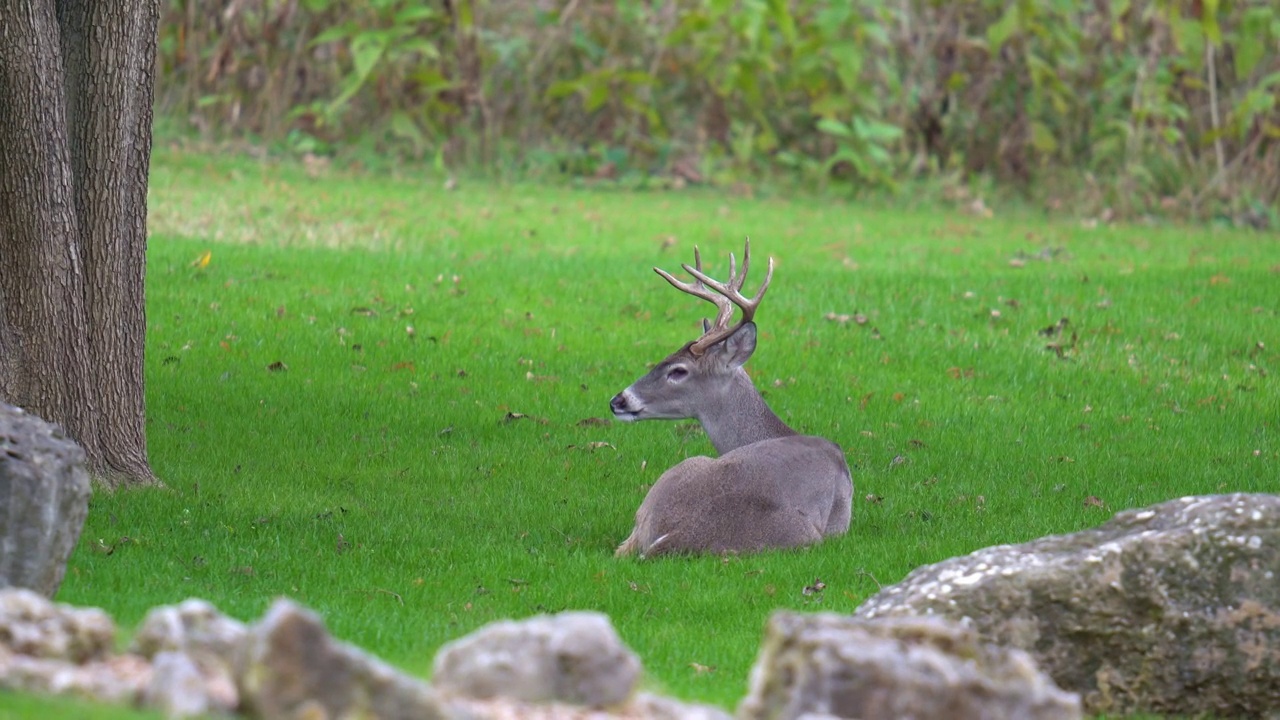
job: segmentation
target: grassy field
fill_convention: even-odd
[[[104,607],[131,628],[150,606],[202,596],[242,620],[257,618],[275,596],[288,595],[322,613],[333,632],[414,673],[426,674],[436,648],[493,620],[570,609],[603,610],[644,661],[648,688],[731,708],[742,695],[766,617],[777,608],[846,612],[914,568],[979,548],[1096,526],[1118,510],[1196,493],[1280,490],[1280,245],[1277,236],[1202,228],[1098,227],[1015,212],[984,219],[926,207],[867,206],[828,199],[748,199],[701,191],[641,192],[469,184],[447,193],[435,178],[356,174],[162,150],[153,163],[148,306],[148,429],[153,466],[172,490],[98,494],[58,600]],[[715,275],[746,235],[778,265],[760,314],[761,345],[748,367],[772,407],[794,427],[841,443],[855,475],[855,510],[849,535],[810,549],[739,557],[614,560],[648,486],[683,457],[712,452],[704,436],[688,423],[608,423],[610,397],[695,334],[709,306],[673,290],[649,268],[677,269],[699,244]],[[1064,318],[1070,322],[1054,337],[1041,334]]]

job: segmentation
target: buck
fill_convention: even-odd
[[[851,513],[852,480],[841,448],[825,438],[801,435],[782,421],[766,404],[743,367],[757,346],[757,330],[753,318],[773,276],[772,257],[764,281],[750,300],[741,293],[750,265],[749,238],[744,248],[740,276],[731,253],[728,280],[720,283],[703,272],[700,254],[695,247],[695,266],[681,265],[695,280],[684,283],[660,268],[653,269],[676,289],[715,304],[718,310],[714,324],[703,321],[703,335],[680,348],[611,400],[612,413],[620,420],[698,419],[719,457],[693,456],[667,470],[652,487],[636,514],[634,531],[615,551],[618,557],[634,554],[644,558],[663,554],[748,552],[808,545],[847,531]],[[730,328],[734,305],[741,310],[741,319]]]

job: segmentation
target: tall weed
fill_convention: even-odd
[[[1190,216],[1263,211],[1280,196],[1280,9],[1262,0],[1016,0],[826,2],[822,0],[519,1],[457,0],[423,4],[400,0],[173,0],[166,4],[161,47],[161,110],[187,118],[207,132],[248,132],[313,154],[358,140],[383,152],[423,157],[451,166],[515,159],[530,169],[604,178],[660,174],[685,182],[739,182],[782,171],[812,183],[886,188],[910,176],[991,177],[1012,187],[1035,188],[1054,205],[1061,194],[1126,215],[1156,211]]]

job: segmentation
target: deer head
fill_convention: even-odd
[[[753,298],[747,298],[741,292],[749,269],[750,255],[748,238],[744,247],[741,275],[737,273],[735,257],[730,253],[729,279],[722,283],[703,273],[699,251],[695,247],[695,265],[681,264],[693,278],[694,282],[682,282],[664,270],[654,267],[655,271],[675,287],[683,292],[713,303],[718,309],[714,324],[703,319],[703,336],[688,343],[659,363],[648,373],[612,399],[610,404],[615,417],[623,421],[696,418],[706,423],[707,416],[727,403],[726,396],[744,381],[750,386],[750,381],[742,367],[754,352],[757,336],[753,316],[772,279],[773,261],[770,257],[766,277]],[[742,316],[735,325],[729,326],[735,306],[741,310]]]

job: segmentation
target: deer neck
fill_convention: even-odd
[[[768,406],[744,370],[739,369],[725,389],[711,398],[706,398],[696,417],[719,454],[722,455],[736,448],[771,438],[797,435],[798,433],[783,422]]]

